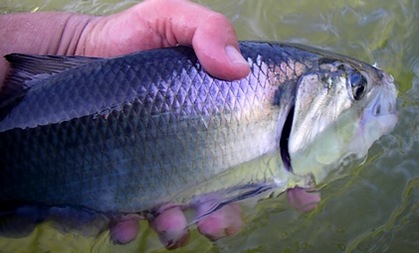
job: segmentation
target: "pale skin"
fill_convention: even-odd
[[[12,53],[67,55],[77,55],[107,57],[121,55],[140,50],[181,45],[192,45],[198,57],[204,68],[211,74],[217,77],[229,80],[244,78],[249,72],[250,68],[239,52],[237,39],[234,28],[227,18],[220,14],[200,5],[183,0],[148,0],[119,13],[107,16],[94,16],[72,13],[54,12],[20,13],[0,15],[0,55]],[[0,62],[0,83],[3,83],[8,69],[8,64],[2,56]]]
[[[250,71],[249,66],[240,53],[234,28],[227,18],[220,14],[197,4],[183,0],[147,0],[119,13],[107,16],[96,16],[59,12],[19,13],[0,15],[0,56],[12,53],[61,55],[76,55],[102,57],[109,57],[127,54],[135,51],[180,45],[188,45],[192,46],[205,70],[215,77],[230,80],[244,78]],[[188,231],[183,213],[179,208],[169,208],[156,217],[149,221],[158,234],[163,244],[168,248],[172,249],[184,245],[187,241]],[[236,207],[217,212],[208,217],[212,221],[206,223],[203,219],[198,226],[205,236],[213,240],[239,232],[241,221],[240,210]],[[140,218],[134,214],[121,217],[110,225],[112,240],[118,243],[128,243],[135,238],[139,230],[138,226]],[[0,87],[2,86],[9,70],[9,63],[1,56],[0,61]],[[231,225],[224,217],[236,217]]]

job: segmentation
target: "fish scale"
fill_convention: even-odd
[[[320,70],[318,64],[323,57],[342,60],[342,56],[286,44],[255,42],[240,42],[241,52],[250,64],[251,72],[245,79],[234,81],[219,80],[209,75],[203,70],[191,48],[181,47],[146,51],[109,59],[70,57],[26,57],[27,62],[24,71],[31,72],[38,60],[46,63],[41,66],[55,66],[51,60],[63,61],[59,69],[53,69],[52,74],[27,80],[32,85],[24,93],[15,95],[15,101],[0,103],[0,175],[0,203],[15,202],[33,203],[50,206],[77,206],[103,212],[136,212],[153,209],[171,201],[182,201],[187,204],[200,193],[217,192],[251,182],[271,180],[274,173],[289,173],[282,165],[279,142],[286,117],[291,109],[300,75]],[[235,177],[231,180],[221,176],[228,172]],[[353,65],[358,66],[358,62],[349,60]],[[245,169],[241,174],[236,168]]]

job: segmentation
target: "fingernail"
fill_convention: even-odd
[[[208,215],[198,222],[197,225],[199,232],[211,240],[215,241],[224,237],[234,235],[240,232],[243,225],[241,214],[241,208],[237,203],[233,203],[222,207],[222,208]]]
[[[243,57],[239,51],[234,47],[230,45],[227,45],[225,50],[230,60],[233,64],[248,64],[246,60]]]

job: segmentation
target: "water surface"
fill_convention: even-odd
[[[393,133],[380,139],[370,150],[366,163],[350,170],[350,176],[328,184],[322,191],[323,200],[316,210],[307,214],[299,213],[290,207],[284,196],[264,201],[254,209],[245,210],[246,224],[241,234],[212,243],[194,230],[189,244],[178,252],[375,252],[419,252],[419,72],[419,3],[415,0],[384,1],[380,0],[320,0],[306,1],[300,0],[288,1],[284,0],[244,1],[206,0],[199,2],[226,15],[236,27],[239,39],[256,40],[292,41],[319,47],[349,55],[379,66],[394,76],[399,90],[398,108],[399,112],[399,121]],[[61,234],[46,224],[39,226],[31,237],[20,239],[0,239],[0,252],[26,252],[31,251],[46,252],[85,252],[89,250],[104,252],[165,252],[156,236],[144,223],[141,228],[142,232],[134,242],[124,246],[111,245],[105,232],[97,240],[74,234]],[[97,0],[93,1],[79,0],[28,0],[24,1],[0,0],[0,12],[55,10],[73,11],[100,15],[112,13],[132,6],[136,1]]]

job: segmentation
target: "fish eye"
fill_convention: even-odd
[[[364,76],[357,72],[351,74],[350,81],[352,89],[352,93],[353,97],[355,100],[359,100],[363,97],[366,90],[367,82],[367,81]]]

